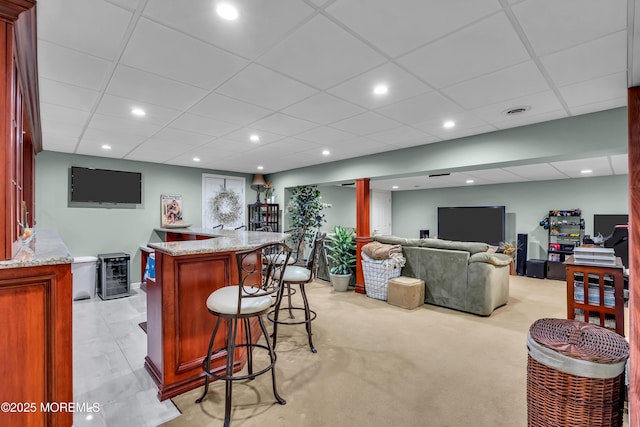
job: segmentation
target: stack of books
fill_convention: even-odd
[[[576,247],[573,252],[574,264],[604,266],[616,266],[616,258],[613,248],[589,247]]]

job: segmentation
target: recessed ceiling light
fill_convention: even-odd
[[[255,134],[251,134],[253,135],[250,135],[250,140],[253,142],[258,142],[260,139],[259,135]]]
[[[474,181],[473,179],[469,179],[465,181],[467,184],[471,184],[475,182]]]
[[[198,157],[193,157],[193,161],[196,162],[200,162],[201,159]]]
[[[380,85],[376,85],[373,90],[373,93],[377,95],[382,95],[388,93],[388,86],[383,84],[378,84]]]
[[[107,144],[103,144],[101,147],[102,149],[107,150],[111,150],[112,147],[111,146]]]
[[[260,165],[258,166],[257,167],[258,170],[263,170],[264,168],[264,166]]]
[[[450,120],[443,122],[443,127],[448,129],[451,128],[455,127],[455,122],[451,120]]]
[[[143,109],[139,108],[133,108],[131,111],[132,114],[138,116],[145,116],[146,114],[146,113]]]
[[[391,187],[393,188],[391,189],[397,189],[400,187],[396,185],[395,185]]]
[[[584,174],[588,174],[594,172],[590,169],[584,169],[586,170],[581,170],[581,173]]]
[[[220,3],[216,8],[217,14],[222,18],[226,20],[236,20],[238,17],[238,11],[235,7],[228,3]]]
[[[330,155],[330,151],[328,150],[323,150],[322,153],[325,157],[326,156]]]

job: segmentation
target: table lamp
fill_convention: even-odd
[[[262,174],[255,174],[253,178],[252,185],[256,187],[257,195],[256,203],[260,203],[260,197],[261,189],[266,183]]]

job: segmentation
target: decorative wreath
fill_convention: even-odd
[[[242,208],[238,194],[234,191],[222,188],[215,197],[211,197],[209,204],[213,217],[223,224],[230,224],[236,222],[239,218]]]

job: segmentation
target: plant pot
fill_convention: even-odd
[[[349,285],[352,274],[342,275],[330,273],[330,279],[335,291],[340,292],[344,292],[348,290]]]

